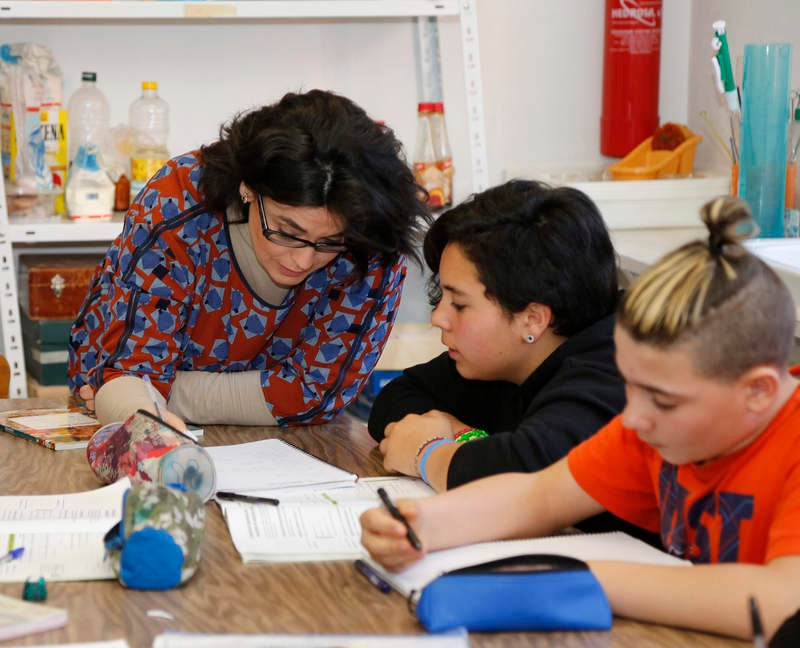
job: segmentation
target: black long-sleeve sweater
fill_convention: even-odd
[[[382,439],[386,425],[410,413],[423,413],[433,408],[450,413],[466,424],[487,431],[491,437],[462,444],[451,460],[447,482],[449,488],[495,473],[516,471],[531,472],[554,463],[581,441],[589,437],[622,409],[625,401],[624,386],[614,361],[613,316],[608,316],[565,340],[520,386],[504,381],[465,380],[458,373],[454,363],[445,353],[426,363],[407,369],[378,394],[369,419],[370,434],[377,440]]]

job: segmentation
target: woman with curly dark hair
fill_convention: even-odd
[[[330,92],[289,93],[276,103],[239,115],[221,129],[219,141],[170,160],[145,186],[127,212],[122,233],[114,241],[97,270],[70,337],[70,387],[89,401],[94,399],[98,418],[104,422],[123,420],[138,408],[154,409],[144,377],[158,389],[164,417],[183,428],[185,422],[272,425],[312,424],[329,420],[355,398],[376,363],[397,314],[409,256],[417,260],[414,241],[430,219],[394,132],[375,122],[356,103]]]

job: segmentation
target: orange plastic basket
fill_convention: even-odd
[[[609,165],[608,170],[612,179],[621,180],[653,179],[668,176],[687,176],[692,173],[696,146],[701,141],[702,137],[694,133],[685,126],[681,126],[686,138],[680,145],[673,150],[652,150],[652,136],[646,139],[620,161]]]

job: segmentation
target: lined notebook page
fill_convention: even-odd
[[[670,555],[620,531],[592,534],[572,534],[539,538],[478,543],[429,553],[421,560],[399,573],[388,572],[371,560],[369,561],[394,588],[407,596],[414,590],[419,590],[445,572],[502,558],[528,554],[551,554],[567,556],[586,561],[595,560],[625,561],[651,564],[691,566],[690,562]]]

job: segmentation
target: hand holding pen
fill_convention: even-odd
[[[166,423],[182,436],[186,437],[196,443],[198,443],[198,437],[187,429],[181,430],[174,426],[176,425],[166,419],[162,413],[159,403],[159,396],[152,384],[148,374],[144,374],[142,377],[145,383],[151,400],[155,409],[156,415],[160,420]]]
[[[763,626],[756,598],[750,595],[749,599],[750,617],[751,623],[753,648],[767,648],[767,645],[764,633]]]
[[[410,544],[418,551],[422,551],[422,545],[419,539],[407,520],[398,509],[387,493],[384,488],[378,488],[377,492],[383,503],[393,518],[403,523],[406,528],[406,536]]]

